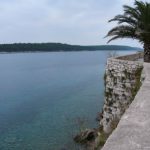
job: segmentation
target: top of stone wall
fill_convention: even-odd
[[[123,64],[126,65],[136,65],[134,64],[139,65],[141,65],[139,66],[143,65],[143,61],[141,61],[143,58],[143,52],[138,52],[136,53],[127,55],[116,57],[112,57],[107,59],[107,66],[109,64],[113,66],[114,64],[119,65]]]
[[[143,58],[143,52],[138,52],[134,54],[131,54],[123,56],[115,57],[115,59],[125,60],[130,61],[138,61],[138,60]]]

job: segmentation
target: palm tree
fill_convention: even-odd
[[[141,1],[135,0],[134,7],[129,7],[131,6],[125,5],[123,6],[124,10],[124,12],[122,15],[118,15],[113,18],[114,19],[109,20],[109,22],[116,21],[118,22],[118,26],[115,27],[109,31],[106,37],[110,37],[109,36],[112,38],[108,41],[108,43],[113,40],[120,38],[130,38],[138,40],[139,42],[143,44],[144,50],[144,61],[146,62],[150,62],[150,3]]]

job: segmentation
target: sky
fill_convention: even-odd
[[[108,23],[108,20],[112,18],[116,15],[122,13],[123,11],[122,7],[124,4],[133,6],[134,0],[0,0],[0,43],[19,43],[58,42],[71,44],[86,45],[102,45],[107,44],[108,39],[104,38],[107,33],[110,29],[116,25],[116,23]],[[137,41],[131,40],[117,40],[110,43],[111,44],[123,45],[136,46],[141,46]]]

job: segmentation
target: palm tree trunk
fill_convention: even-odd
[[[148,43],[144,43],[144,62],[149,62],[150,64],[150,43],[146,44]]]

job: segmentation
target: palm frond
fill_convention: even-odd
[[[112,41],[120,38],[120,36],[116,36],[112,37],[110,40],[109,39],[107,43],[110,43]]]
[[[132,26],[136,26],[137,24],[137,20],[135,20],[135,19],[125,15],[118,15],[113,18],[114,19],[109,20],[109,22],[116,21],[118,22],[118,24],[126,23],[131,25]]]
[[[127,5],[125,5],[123,6],[124,10],[124,16],[128,16],[134,18],[136,20],[138,20],[140,18],[140,14],[137,9],[131,7]]]
[[[109,42],[116,39],[121,38],[130,38],[137,39],[141,42],[150,42],[150,3],[146,2],[144,2],[136,0],[134,6],[135,7],[133,7],[126,5],[123,6],[124,10],[124,13],[120,15],[115,16],[113,19],[109,20],[109,22],[116,21],[118,24],[119,25],[110,30],[106,36],[106,37],[110,36],[112,38],[107,42]]]
[[[117,26],[112,29],[108,32],[107,36],[111,36],[115,35],[119,33],[129,33],[133,35],[131,36],[136,36],[135,33],[136,30],[131,26],[125,25],[119,25],[121,26]]]
[[[138,35],[136,34],[136,30],[131,26],[124,25],[120,25],[120,26],[115,27],[109,31],[107,35],[105,36],[108,37],[113,37],[107,42],[109,42],[118,38],[127,38],[138,39]]]

